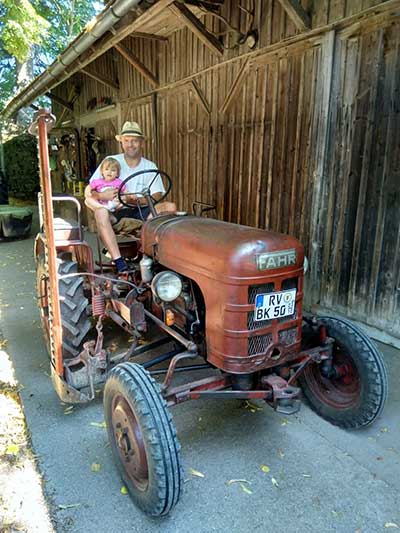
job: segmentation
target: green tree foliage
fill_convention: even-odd
[[[34,76],[38,75],[53,62],[56,58],[83,29],[89,20],[103,7],[100,3],[89,0],[0,0],[0,112],[12,95],[17,92],[17,69],[20,64],[32,59]]]
[[[11,56],[21,63],[23,63],[29,58],[31,51],[32,45],[40,45],[43,41],[50,23],[42,17],[28,0],[2,0],[4,12],[2,19],[3,21],[0,31],[0,38],[3,44],[4,50]]]
[[[96,12],[93,2],[86,0],[41,0],[37,8],[41,15],[47,20],[51,21],[51,28],[48,32],[48,36],[45,43],[37,49],[36,66],[41,67],[48,66],[68,45],[84,28],[88,21],[92,19]]]

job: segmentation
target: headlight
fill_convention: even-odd
[[[304,275],[308,270],[309,266],[309,262],[306,256],[304,256],[304,261],[303,265]]]
[[[182,290],[182,282],[179,276],[172,272],[168,271],[164,271],[157,274],[153,279],[151,287],[154,294],[161,300],[167,302],[171,302],[177,298],[180,294]]]

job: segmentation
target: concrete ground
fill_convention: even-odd
[[[58,400],[49,377],[49,362],[42,339],[36,304],[32,239],[0,243],[0,325],[14,363],[17,379],[23,386],[22,397],[33,446],[43,476],[50,509],[57,532],[188,532],[296,531],[329,532],[376,532],[400,529],[400,391],[398,386],[400,373],[400,352],[385,345],[380,345],[389,370],[390,394],[386,409],[373,426],[361,431],[347,432],[330,425],[316,415],[304,404],[299,415],[285,418],[259,402],[256,410],[235,401],[206,400],[183,404],[172,410],[182,448],[186,477],[183,496],[170,515],[162,519],[150,519],[137,510],[126,495],[121,494],[121,482],[112,460],[105,429],[100,425],[104,421],[101,398],[91,404],[67,410]],[[204,478],[191,474],[190,469],[202,472]],[[92,471],[93,462],[101,466],[99,471]]]

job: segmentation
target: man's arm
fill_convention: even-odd
[[[90,189],[90,186],[88,186],[91,191],[91,197],[95,199],[96,200],[103,200],[108,201],[113,200],[117,198],[118,190],[117,188],[109,188],[106,190],[102,192],[98,192]]]
[[[145,197],[141,195],[133,194],[123,194],[122,197],[123,198],[125,202],[142,206],[147,206],[147,201]],[[158,192],[151,195],[152,199],[156,201],[160,199],[162,195],[162,193]]]
[[[103,192],[98,192],[93,189],[92,189],[90,185],[87,185],[84,192],[85,200],[96,201],[103,200],[108,201],[113,200],[116,198],[118,189],[115,188],[109,189]]]

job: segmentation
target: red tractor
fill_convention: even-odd
[[[35,252],[38,276],[38,300],[43,326],[50,350],[52,376],[58,396],[65,402],[85,402],[94,399],[96,385],[104,383],[104,411],[112,453],[131,497],[142,510],[151,515],[166,515],[178,501],[182,487],[180,448],[169,408],[184,401],[204,398],[261,399],[281,413],[290,414],[298,411],[302,392],[315,412],[335,425],[348,429],[360,428],[373,422],[383,409],[388,390],[386,369],[380,353],[365,333],[348,321],[332,317],[310,317],[302,314],[303,280],[306,261],[303,247],[297,239],[277,233],[185,214],[155,216],[144,223],[140,238],[133,238],[124,254],[131,271],[122,279],[112,270],[95,268],[92,250],[83,239],[79,218],[73,223],[53,218],[53,201],[72,200],[67,197],[52,197],[48,163],[47,134],[54,120],[48,112],[40,111],[30,131],[38,132],[41,174],[41,231],[36,239]],[[135,340],[127,351],[115,355],[103,347],[103,322],[110,319],[130,334]],[[207,377],[174,385],[175,374],[183,370],[191,373],[199,369],[210,369]],[[158,385],[148,369],[164,361],[170,361],[163,382]],[[154,354],[142,365],[131,362],[142,353]],[[150,194],[148,189],[144,193],[152,213],[156,215]]]

